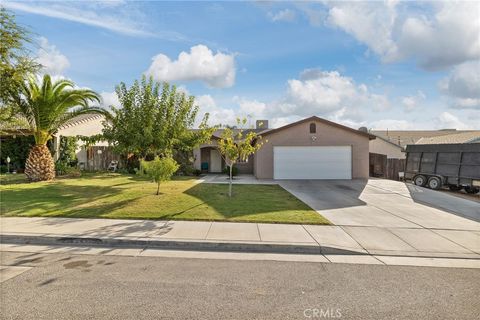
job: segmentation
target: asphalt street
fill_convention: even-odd
[[[21,269],[22,273],[1,283],[1,319],[244,319],[320,319],[324,318],[365,319],[478,319],[480,312],[478,301],[480,290],[480,271],[476,269],[410,267],[375,265],[264,261],[218,260],[151,257],[133,257],[1,252],[1,266],[28,267]]]

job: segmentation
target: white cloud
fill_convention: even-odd
[[[117,95],[116,92],[102,92],[100,93],[102,100],[102,106],[107,108],[111,106],[113,106],[117,108],[120,108],[121,106]]]
[[[144,15],[134,8],[134,3],[128,3],[128,5],[122,1],[102,1],[98,2],[86,1],[69,1],[68,4],[63,4],[59,1],[34,3],[35,2],[25,2],[3,1],[2,5],[9,9],[34,14],[70,21],[100,28],[117,33],[131,36],[154,37],[172,41],[187,41],[186,37],[177,32],[158,30],[151,32],[146,29],[144,22],[146,19]]]
[[[339,28],[352,35],[359,41],[365,44],[385,62],[393,62],[409,58],[415,59],[422,68],[433,70],[441,69],[475,59],[480,58],[480,21],[479,17],[480,7],[480,2],[446,2],[426,3],[415,10],[409,8],[410,4],[394,1],[376,2],[337,2],[327,3],[330,7],[327,19],[327,24]]]
[[[448,77],[442,80],[439,85],[442,92],[448,96],[450,105],[457,108],[476,108],[480,109],[480,60],[467,62],[454,68]]]
[[[442,112],[434,121],[436,125],[437,128],[442,129],[472,129],[472,126],[461,120],[456,116],[448,112]]]
[[[373,130],[409,130],[418,129],[418,128],[414,122],[405,120],[387,119],[381,119],[383,120],[378,120],[371,122],[369,127]]]
[[[294,21],[296,19],[296,15],[294,11],[290,9],[283,9],[285,10],[281,10],[275,13],[269,12],[268,15],[269,19],[273,22],[280,22],[278,21],[290,22]]]
[[[419,104],[423,102],[426,98],[425,94],[421,91],[418,91],[415,95],[405,96],[401,99],[403,106],[404,104],[405,111],[410,112],[414,110],[419,107]]]
[[[236,69],[235,64],[235,55],[218,52],[214,54],[206,45],[198,45],[190,48],[190,52],[181,52],[176,60],[172,61],[169,57],[163,54],[159,54],[152,58],[153,62],[145,73],[152,76],[157,80],[162,81],[192,81],[196,80],[204,82],[207,86],[219,88],[231,87],[235,82]]]
[[[283,116],[291,113],[301,116],[317,115],[322,116],[332,116],[342,110],[342,118],[360,121],[362,116],[358,109],[360,108],[369,110],[382,111],[388,109],[390,104],[386,95],[370,93],[368,87],[364,84],[357,85],[352,78],[343,76],[337,71],[324,71],[317,69],[307,69],[300,75],[300,79],[292,79],[288,81],[286,97],[280,106],[279,110],[275,110],[276,113],[281,112]]]
[[[331,26],[337,27],[352,35],[359,41],[364,43],[377,54],[388,59],[397,55],[397,48],[395,43],[392,38],[392,30],[396,16],[395,3],[391,2],[386,2],[382,3],[376,2],[338,2],[331,5],[327,18],[327,24]]]
[[[65,69],[69,67],[70,63],[67,57],[59,52],[59,50],[53,45],[49,44],[48,40],[44,37],[39,37],[39,43],[40,47],[38,51],[37,58],[37,62],[43,66],[42,72],[53,75],[61,75]]]
[[[265,112],[267,107],[265,103],[255,100],[251,100],[247,99],[236,96],[231,100],[235,103],[238,104],[241,117],[245,117],[249,116],[253,117],[257,119],[260,119],[265,116]]]
[[[199,108],[199,114],[196,125],[198,126],[199,122],[205,113],[209,113],[209,119],[208,124],[211,125],[228,124],[232,125],[236,123],[237,112],[232,109],[219,107],[213,97],[207,94],[207,95],[196,96],[195,101]]]
[[[250,117],[255,120],[262,119],[267,119],[272,127],[278,126],[314,115],[327,118],[356,128],[365,123],[364,115],[370,112],[378,112],[390,108],[390,103],[386,95],[371,93],[365,84],[357,85],[352,78],[342,76],[338,71],[324,71],[316,69],[308,69],[301,73],[299,79],[292,79],[287,82],[287,88],[284,95],[275,100],[266,102],[236,96],[232,100],[234,107],[223,108],[216,103],[212,97],[208,95],[197,97],[197,102],[201,109],[201,113],[209,112],[211,116],[211,124],[220,123],[234,124],[236,117]]]

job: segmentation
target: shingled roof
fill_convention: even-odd
[[[439,136],[433,137],[425,137],[418,140],[415,144],[445,144],[468,143],[480,143],[480,131],[471,131],[465,132],[458,133]]]
[[[392,130],[373,130],[369,132],[395,144],[405,147],[410,144],[416,144],[420,139],[424,138],[428,138],[437,137],[455,134],[467,132],[479,132],[472,130],[463,130],[448,129],[444,130]]]

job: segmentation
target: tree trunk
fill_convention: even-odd
[[[156,195],[159,195],[160,181],[159,181],[157,185],[157,190]]]
[[[232,165],[230,165],[229,170],[229,197],[232,197]]]
[[[34,145],[30,150],[29,155],[26,162],[25,169],[25,173],[29,181],[46,181],[51,180],[55,178],[55,167],[53,159],[51,153],[46,145]]]

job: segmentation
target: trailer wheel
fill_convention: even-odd
[[[475,194],[479,192],[480,190],[480,188],[468,186],[465,186],[464,188],[467,193],[471,194]]]
[[[442,184],[441,179],[437,177],[431,177],[428,181],[428,186],[430,189],[437,190],[441,188]]]
[[[459,191],[463,188],[461,186],[453,185],[449,185],[449,189],[452,191]]]
[[[414,177],[413,181],[415,185],[420,186],[425,186],[425,185],[427,182],[427,180],[425,176],[421,175],[418,175]]]

